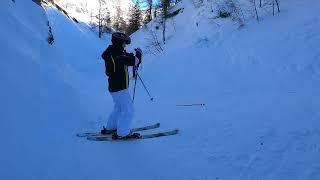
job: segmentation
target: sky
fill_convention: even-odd
[[[135,3],[138,1],[142,2],[140,6],[143,8],[146,8],[147,7],[147,3],[143,3],[143,0],[131,0]],[[160,0],[153,0],[153,4],[155,5],[159,3]]]

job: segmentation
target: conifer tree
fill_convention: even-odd
[[[131,15],[129,21],[129,27],[127,29],[127,33],[130,34],[134,33],[136,31],[140,28],[142,19],[142,13],[137,3],[131,10]]]

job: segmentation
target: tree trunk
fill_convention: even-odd
[[[149,19],[151,22],[152,18],[152,2],[149,6]]]
[[[162,13],[163,33],[163,41],[165,45],[165,41],[166,39],[165,40],[166,25],[166,21],[168,14],[168,9],[170,5],[170,0],[163,0],[162,3],[162,7],[163,15]]]
[[[165,38],[166,24],[165,20],[166,21],[167,20],[163,19],[163,39],[164,45],[166,40]]]
[[[101,0],[99,0],[99,7],[98,22],[98,30],[99,38],[103,37],[102,36],[102,24],[101,9]]]
[[[253,1],[254,3],[255,10],[257,21],[259,21],[259,18],[256,5],[256,0]]]
[[[261,9],[262,5],[262,0],[260,0],[260,5],[259,5]]]
[[[277,5],[278,10],[278,14],[280,12],[280,8],[279,5],[278,0],[275,0]]]
[[[276,0],[273,0],[273,16],[275,15],[274,11],[274,7],[275,3],[274,2]]]

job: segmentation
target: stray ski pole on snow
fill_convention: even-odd
[[[179,104],[175,106],[205,106],[205,104],[204,103],[200,103],[198,104]]]

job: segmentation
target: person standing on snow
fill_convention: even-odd
[[[107,49],[103,52],[102,57],[105,62],[105,72],[108,77],[108,89],[113,99],[114,104],[114,108],[108,119],[107,125],[101,130],[101,134],[112,134],[113,139],[139,138],[141,134],[137,133],[131,133],[130,128],[134,113],[133,102],[129,93],[128,89],[129,85],[129,81],[128,66],[132,66],[137,67],[141,62],[142,52],[140,48],[135,49],[136,53],[127,53],[125,50],[125,46],[131,43],[130,37],[123,33],[119,32],[112,33],[112,45],[109,45]]]

